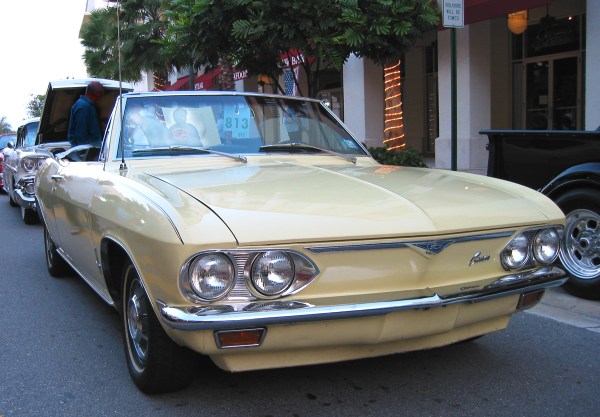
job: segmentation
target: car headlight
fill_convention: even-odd
[[[23,187],[22,187],[25,194],[29,196],[34,196],[35,194],[35,189],[34,180],[32,179],[25,182],[24,181]]]
[[[22,159],[21,164],[22,167],[25,172],[29,174],[33,174],[37,172],[37,171],[42,165],[45,160],[45,158],[42,159],[38,158],[33,158],[29,157],[31,158],[26,158]]]
[[[26,158],[22,160],[22,166],[24,170],[28,173],[32,173],[36,172],[38,165],[37,160],[29,158]]]
[[[522,233],[511,240],[501,253],[501,261],[503,266],[507,269],[517,269],[525,265],[529,257],[530,242],[526,234]]]
[[[294,263],[286,253],[282,251],[268,251],[257,256],[252,265],[250,277],[254,287],[261,295],[272,296],[280,294],[286,291],[290,286],[294,280],[295,274],[294,267]]]
[[[560,237],[555,229],[548,228],[538,231],[533,241],[533,254],[537,262],[548,265],[554,262],[559,254],[560,246]]]
[[[557,258],[560,251],[560,244],[562,233],[562,227],[556,226],[557,227],[534,228],[524,231],[512,239],[505,247],[501,253],[500,258],[503,267],[508,270],[512,270],[537,266],[542,265],[551,265]]]
[[[198,257],[190,264],[189,273],[189,285],[196,295],[203,300],[210,301],[214,301],[225,297],[233,287],[235,282],[235,269],[232,263],[228,257],[219,253],[209,253]]]
[[[209,303],[227,301],[229,297],[237,303],[259,300],[271,300],[295,294],[311,283],[319,273],[317,266],[306,256],[296,251],[284,249],[276,250],[254,250],[229,250],[217,251],[213,250],[196,253],[185,262],[180,271],[180,289],[185,297],[196,303]]]

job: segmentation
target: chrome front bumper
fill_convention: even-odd
[[[442,296],[435,294],[428,297],[356,304],[349,304],[326,306],[316,306],[297,301],[269,301],[257,302],[244,306],[243,310],[237,310],[232,306],[225,305],[207,306],[171,307],[160,301],[157,304],[163,320],[170,327],[180,330],[223,330],[283,324],[287,324],[379,316],[398,311],[434,308],[459,303],[477,303],[511,295],[522,294],[562,285],[567,279],[563,270],[557,267],[547,267],[533,271],[501,277],[497,282],[504,282],[500,285],[493,284],[480,290]]]
[[[35,201],[35,196],[30,196],[24,193],[22,189],[14,189],[14,199],[17,204],[21,207],[28,209],[37,210],[36,199]]]

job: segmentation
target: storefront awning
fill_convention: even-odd
[[[170,85],[165,87],[165,91],[177,91],[188,86],[189,82],[189,76],[185,76],[185,77],[180,78],[174,83]]]
[[[211,71],[208,71],[195,77],[194,82],[194,90],[207,90],[213,87],[215,77],[217,77],[221,72],[223,70],[219,67]],[[168,91],[189,90],[189,76],[186,76],[179,79],[174,83],[164,89]],[[234,81],[242,80],[247,77],[247,70],[238,70],[234,68]]]
[[[466,25],[507,15],[518,11],[531,9],[547,5],[552,1],[550,0],[465,0],[464,5],[465,9],[464,14],[464,24]]]

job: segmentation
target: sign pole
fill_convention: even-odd
[[[450,29],[451,33],[451,171],[457,171],[457,154],[458,150],[457,129],[457,74],[456,51],[456,28],[453,27]]]
[[[451,154],[451,171],[457,171],[458,167],[457,161],[458,147],[457,110],[457,74],[456,41],[456,28],[460,28],[464,27],[464,0],[440,0],[443,11],[443,27],[450,28],[451,72]]]

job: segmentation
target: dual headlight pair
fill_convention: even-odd
[[[35,174],[42,166],[47,157],[25,157],[20,162],[22,169],[28,174]]]
[[[294,293],[309,283],[318,273],[317,267],[306,257],[296,252],[280,250],[271,251],[243,252],[208,252],[199,254],[187,262],[182,271],[181,278],[182,289],[187,296],[193,300],[209,302],[224,299],[238,284],[242,289],[240,296],[251,296],[264,299],[271,299]]]
[[[556,260],[559,254],[562,230],[553,227],[527,230],[519,234],[510,241],[501,253],[501,262],[504,268],[508,270],[515,270],[531,266],[538,264],[543,265],[550,265]]]

